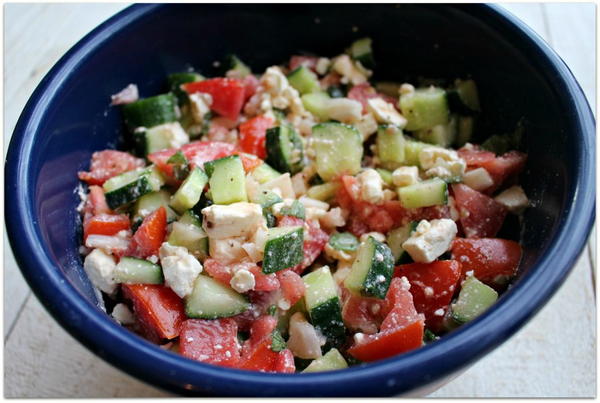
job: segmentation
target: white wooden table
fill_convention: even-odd
[[[596,394],[595,268],[595,235],[569,278],[548,305],[519,333],[456,379],[431,395],[437,397],[590,397]],[[4,349],[5,397],[161,397],[169,394],[137,380],[110,366],[85,349],[61,328],[45,311],[24,282],[5,238],[4,317]],[[4,135],[5,149],[20,113],[31,93],[49,69],[67,49],[98,24],[127,5],[121,4],[4,4],[5,65],[4,88]],[[595,111],[595,6],[591,4],[507,4],[503,5],[532,27],[559,53],[572,70]]]

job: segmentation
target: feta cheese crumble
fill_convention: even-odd
[[[188,251],[185,247],[174,246],[165,241],[161,246],[159,252],[161,264],[166,285],[170,287],[179,297],[184,298],[192,293],[194,282],[203,269],[199,261],[192,255]]]
[[[430,221],[421,220],[413,234],[402,244],[403,249],[406,250],[415,262],[429,263],[432,262],[448,250],[452,241],[457,233],[457,228],[455,222],[450,219],[438,219]]]

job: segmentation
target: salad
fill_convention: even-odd
[[[164,348],[201,362],[247,370],[288,373],[326,371],[392,357],[420,347],[482,314],[495,302],[517,272],[522,251],[518,242],[500,238],[507,215],[519,216],[529,203],[516,178],[525,166],[526,155],[518,150],[521,128],[510,134],[494,135],[480,145],[470,144],[481,109],[476,84],[472,79],[407,83],[375,82],[372,77],[375,65],[369,37],[354,42],[344,53],[334,57],[292,56],[287,65],[273,66],[257,76],[240,60],[232,56],[222,77],[207,78],[193,71],[169,74],[165,93],[140,99],[134,83],[112,96],[112,104],[120,106],[131,147],[130,151],[103,150],[93,153],[89,170],[78,172],[81,182],[84,268],[93,285],[102,292],[104,307],[117,322]]]

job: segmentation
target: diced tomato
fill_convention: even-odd
[[[367,101],[373,98],[379,97],[379,95],[375,89],[368,83],[365,83],[353,86],[348,93],[347,98],[355,100],[361,103],[363,107],[363,114],[366,114],[368,110],[368,106]]]
[[[342,311],[342,317],[345,324],[349,329],[359,331],[368,334],[376,334],[381,323],[385,316],[382,308],[385,302],[379,299],[355,296],[350,294],[344,301]]]
[[[304,224],[304,220],[294,216],[283,216],[278,219],[278,227],[297,226],[303,226]]]
[[[162,206],[145,217],[142,223],[133,236],[129,251],[130,255],[140,258],[145,258],[152,255],[158,255],[158,251],[165,238],[167,230],[166,209]]]
[[[269,292],[249,291],[247,295],[251,303],[249,309],[244,312],[233,317],[241,331],[249,331],[256,320],[256,319],[262,315],[266,315],[269,307],[274,304],[279,297],[279,293],[276,291]]]
[[[285,349],[279,352],[273,371],[279,373],[294,373],[296,369],[295,366],[294,356],[290,349]]]
[[[290,72],[294,70],[301,66],[304,66],[314,71],[319,57],[313,56],[293,55],[290,60],[289,65]]]
[[[232,266],[225,265],[212,258],[208,258],[203,262],[204,271],[216,280],[228,286],[230,281],[233,276],[232,270]]]
[[[266,159],[266,147],[265,149],[266,133],[267,129],[273,127],[274,121],[272,117],[263,115],[259,115],[243,123],[239,127],[239,145],[244,152],[255,155],[262,159]]]
[[[418,320],[422,320],[425,318],[418,313],[415,307],[412,295],[407,286],[401,278],[393,278],[385,298],[385,303],[382,307],[382,314],[386,316],[381,325],[380,331],[385,331],[390,329],[404,326]]]
[[[415,263],[402,265],[395,268],[394,277],[400,277],[405,276],[409,281],[411,285],[410,289],[417,312],[425,314],[427,326],[435,331],[440,330],[444,314],[454,294],[457,284],[461,277],[461,266],[459,262],[455,260],[446,260],[444,261],[437,261],[430,263]]]
[[[495,200],[463,184],[452,184],[452,190],[456,205],[460,215],[460,224],[465,235],[469,238],[475,238],[494,237],[501,228],[507,213],[506,208]]]
[[[238,368],[242,369],[265,372],[274,372],[275,369],[279,360],[279,353],[271,350],[272,342],[271,338],[265,338],[245,354],[243,355]]]
[[[110,236],[115,235],[120,231],[130,229],[130,221],[127,215],[98,214],[85,221],[84,226],[84,242],[90,234],[102,235],[106,235]]]
[[[275,274],[263,274],[261,268],[255,264],[248,262],[244,262],[231,265],[225,265],[212,258],[207,258],[204,263],[204,269],[211,277],[229,287],[231,279],[237,270],[246,270],[252,273],[255,279],[254,291],[272,291],[278,289],[280,285],[278,280]]]
[[[366,335],[361,343],[357,343],[348,349],[348,353],[359,360],[365,362],[369,362],[387,358],[421,347],[424,331],[424,325],[423,321],[416,321],[408,325],[373,335]]]
[[[201,81],[188,83],[182,85],[183,89],[189,93],[201,92],[210,94],[212,98],[212,102],[210,108],[215,112],[231,120],[237,120],[240,112],[244,103],[245,87],[244,83],[240,80],[228,78],[213,78]]]
[[[251,172],[256,168],[264,163],[265,162],[261,159],[253,155],[249,154],[241,153],[237,153],[240,157],[245,172]]]
[[[276,290],[280,288],[280,282],[277,277],[275,273],[270,274],[266,274],[262,272],[262,268],[256,265],[252,265],[249,270],[254,276],[255,280],[255,284],[254,291],[272,291]]]
[[[341,76],[337,73],[333,72],[329,72],[319,81],[321,88],[322,88],[326,89],[332,86],[339,86],[341,82]]]
[[[508,180],[517,176],[524,168],[527,158],[526,154],[516,151],[511,151],[498,157],[493,160],[481,163],[480,165],[487,170],[494,181],[494,190],[496,189]]]
[[[272,343],[272,334],[277,325],[277,321],[273,316],[266,315],[257,319],[252,325],[250,339],[245,342],[242,351],[242,358],[240,362],[239,368],[243,369],[267,372],[283,372],[287,373],[295,371],[293,356],[290,351],[286,349],[280,352],[276,352],[271,349]]]
[[[80,180],[84,181],[91,185],[101,185],[106,181],[111,178],[122,173],[144,166],[145,164],[143,160],[135,157],[128,153],[114,150],[105,150],[93,153],[89,172],[80,171],[78,174]]]
[[[260,83],[257,77],[251,74],[250,74],[243,79],[244,87],[244,101],[246,101],[254,95]]]
[[[197,141],[182,146],[181,150],[189,161],[192,166],[203,167],[204,163],[235,154],[236,149],[235,145],[229,143],[213,141]]]
[[[509,240],[494,238],[466,239],[458,238],[453,241],[451,249],[453,258],[461,263],[463,277],[468,271],[473,271],[474,276],[481,281],[490,285],[503,285],[507,277],[511,277],[515,275],[522,255],[522,247],[516,242]]]
[[[228,367],[237,367],[240,360],[240,353],[237,340],[237,324],[233,319],[229,318],[224,319],[206,320],[188,319],[182,323],[180,334],[180,351],[183,356],[195,360]]]
[[[277,326],[277,320],[275,317],[268,315],[263,315],[254,321],[250,330],[250,338],[244,342],[243,350],[242,351],[243,355],[247,355],[250,351],[250,350],[259,345],[260,342],[266,338],[271,339],[272,332],[274,331]]]
[[[122,287],[124,297],[132,301],[135,315],[139,322],[146,337],[152,341],[156,342],[162,339],[171,339],[175,338],[179,335],[181,324],[185,319],[184,307],[181,298],[174,293],[171,289],[162,285],[145,285],[139,284],[133,285],[123,284]]]
[[[457,151],[460,158],[464,159],[468,167],[477,167],[481,166],[481,164],[493,161],[496,157],[494,153],[489,151],[484,150],[477,147],[469,148],[463,147]]]
[[[279,281],[284,298],[290,303],[290,306],[292,306],[302,298],[305,292],[305,286],[304,282],[300,276],[295,272],[289,269],[288,269],[277,272],[277,277]]]
[[[329,235],[325,231],[321,230],[316,222],[310,221],[307,223],[308,227],[308,232],[305,227],[303,249],[304,256],[302,263],[290,269],[299,274],[306,268],[312,264],[321,253],[329,239]],[[291,216],[285,216],[278,219],[278,225],[279,227],[304,225],[304,220]]]
[[[353,215],[351,215],[348,220],[347,226],[347,230],[351,233],[357,237],[359,237],[364,234],[368,233],[370,230],[368,226],[362,221],[360,217]]]
[[[84,206],[84,212],[86,215],[111,214],[112,212],[108,206],[102,186],[93,185],[89,187],[89,191],[86,202]]]

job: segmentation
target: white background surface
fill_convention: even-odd
[[[564,285],[540,313],[523,329],[502,346],[484,358],[459,377],[434,393],[434,397],[591,397],[596,395],[596,351],[594,275],[595,247],[591,244],[584,252]],[[143,383],[110,366],[89,352],[57,325],[32,294],[17,268],[5,238],[4,308],[5,370],[5,397],[160,397],[168,394]],[[33,90],[53,64],[86,33],[126,5],[116,4],[5,4],[4,64],[4,132],[5,150],[19,114]],[[595,111],[595,6],[591,4],[514,4],[503,5],[528,24],[557,51],[574,73]]]

